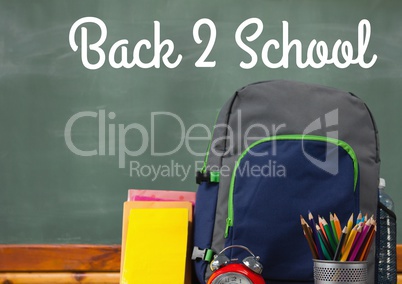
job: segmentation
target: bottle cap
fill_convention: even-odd
[[[380,178],[379,183],[379,187],[380,189],[384,189],[386,187],[386,183],[384,178]]]

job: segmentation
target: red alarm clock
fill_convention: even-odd
[[[266,284],[261,274],[263,267],[259,261],[259,257],[254,255],[247,247],[239,245],[233,245],[225,248],[217,255],[214,258],[210,265],[210,268],[213,272],[208,281],[207,284]],[[227,257],[223,252],[231,248],[241,248],[249,252],[251,255],[243,259],[242,263],[238,263],[234,262]]]

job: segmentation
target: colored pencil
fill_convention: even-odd
[[[347,225],[347,234],[346,239],[348,240],[350,234],[353,228],[353,222],[354,214],[352,213],[348,220]],[[345,247],[345,245],[342,252],[343,253],[344,253]]]
[[[334,213],[333,217],[336,230],[338,238],[338,241],[341,237],[342,231],[340,221],[336,214]]]
[[[313,238],[315,242],[317,248],[317,252],[319,256],[320,259],[325,259],[325,258],[324,254],[320,245],[320,243],[316,228],[316,224],[314,220],[314,218],[311,212],[309,210],[308,215],[308,217],[312,231]]]
[[[318,216],[318,223],[322,233],[325,238],[325,239],[328,243],[328,236],[327,236],[323,226],[322,217],[320,216]]]
[[[356,225],[352,230],[349,235],[343,252],[342,251],[342,255],[340,261],[346,261],[349,255],[349,253],[351,249],[357,233],[357,229],[358,225]]]
[[[360,212],[354,223],[354,214],[352,213],[349,218],[347,223],[339,233],[340,221],[337,215],[332,213],[329,214],[330,220],[329,224],[323,216],[318,216],[318,222],[316,223],[312,214],[309,210],[307,222],[300,214],[300,220],[304,235],[306,239],[313,258],[317,259],[339,261],[359,261],[366,260],[376,232],[376,223],[373,215],[368,219],[367,214],[363,216]]]
[[[373,225],[373,229],[370,233],[370,236],[368,242],[365,247],[364,251],[360,259],[361,260],[366,260],[368,256],[370,249],[371,246],[374,239],[374,235],[376,234],[376,229],[377,231],[376,225]]]
[[[330,213],[330,222],[332,231],[336,244],[338,244],[339,240],[339,238],[336,228],[334,217],[332,213]]]
[[[347,224],[348,230],[349,234],[350,233],[353,227],[353,222],[354,214],[352,213],[348,220]]]
[[[335,253],[337,247],[337,243],[336,243],[332,232],[325,218],[321,218],[321,221],[327,237],[328,242],[331,248],[333,253]]]
[[[342,249],[346,241],[347,231],[347,226],[345,226],[343,230],[339,241],[338,244],[333,260],[338,261],[336,260],[340,260]]]
[[[358,223],[362,222],[362,214],[360,211],[359,213],[356,220],[356,224],[360,224]]]
[[[353,261],[357,259],[356,258],[363,244],[366,239],[367,234],[371,226],[371,222],[367,221],[364,226],[360,226],[361,230],[361,234],[360,235],[357,239],[356,244],[354,247],[352,252],[348,259],[349,261]],[[359,223],[362,224],[364,223]]]
[[[326,260],[331,260],[333,257],[329,244],[328,245],[322,233],[321,228],[317,225],[316,224],[316,228],[319,240],[320,245]]]
[[[316,246],[314,242],[311,230],[307,223],[302,216],[300,216],[302,228],[303,228],[304,235],[307,240],[310,250],[314,259],[318,259],[319,258]]]
[[[368,221],[368,214],[366,213],[363,219],[364,222]]]
[[[325,246],[325,247],[330,255],[331,258],[331,260],[334,254],[334,250],[333,250],[331,245],[329,241],[327,236],[326,235],[325,231],[322,231],[322,230],[320,227],[318,231],[317,229],[318,235],[319,233],[322,238],[323,242]],[[318,225],[317,226],[318,228]]]
[[[360,222],[355,226],[357,226],[356,235],[353,242],[352,246],[349,252],[348,259],[348,261],[351,261],[350,257],[351,257],[353,252],[355,249],[360,238],[362,232],[363,224],[364,223]]]

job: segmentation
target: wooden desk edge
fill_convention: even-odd
[[[120,274],[117,272],[0,272],[0,283],[9,284],[73,284],[77,283],[94,284],[118,284],[120,279]]]
[[[41,271],[52,272],[80,271],[101,272],[119,272],[120,268],[121,245],[76,245],[62,244],[60,245],[0,245],[0,272],[37,272]]]
[[[98,283],[110,284],[119,283],[119,278],[121,247],[120,245],[63,245],[0,245],[0,283],[11,283],[15,284],[22,283],[36,284],[43,283],[77,283],[100,284]],[[397,244],[397,261],[398,283],[402,283],[402,244]]]

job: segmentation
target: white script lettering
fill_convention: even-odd
[[[358,64],[363,68],[367,69],[373,66],[378,58],[375,53],[369,62],[365,62],[364,58],[368,47],[371,35],[371,26],[368,20],[364,19],[359,22],[358,29],[358,37],[357,56],[353,59],[354,51],[352,43],[348,41],[343,41],[339,39],[334,43],[331,55],[327,44],[323,41],[318,41],[314,39],[310,42],[307,51],[307,55],[304,63],[302,53],[303,49],[303,45],[301,41],[297,39],[289,40],[289,25],[287,21],[283,21],[283,29],[282,44],[274,39],[268,40],[264,45],[261,52],[261,61],[269,68],[289,68],[289,53],[294,47],[296,65],[300,68],[305,68],[309,66],[313,68],[321,68],[327,64],[332,64],[341,69],[346,68],[353,64]],[[242,41],[243,31],[250,25],[255,24],[258,28],[251,36],[245,37],[248,42],[253,42],[263,33],[263,22],[257,18],[250,18],[243,22],[236,31],[235,40],[238,46],[248,54],[252,59],[247,63],[242,61],[239,66],[247,70],[252,68],[258,63],[258,57],[256,52]],[[282,47],[282,56],[280,61],[276,62],[272,62],[269,58],[269,52],[273,50],[278,50]],[[314,52],[319,61],[315,63],[314,56]],[[339,52],[344,62],[342,62],[338,56]]]
[[[135,66],[142,68],[160,68],[161,62],[161,58],[164,65],[169,68],[174,68],[178,66],[182,59],[182,55],[178,54],[176,59],[173,63],[168,60],[172,55],[174,51],[174,43],[170,39],[166,39],[161,42],[160,35],[160,24],[158,21],[154,21],[154,38],[153,45],[148,39],[143,39],[137,42],[134,46],[132,54],[132,61],[129,63],[129,59],[127,46],[130,42],[126,39],[120,40],[113,44],[109,51],[108,57],[109,63],[113,68],[131,68]],[[79,47],[76,42],[76,33],[79,27],[88,23],[96,24],[100,30],[100,39],[94,43],[88,44],[88,33],[87,28],[81,27],[81,40],[80,44],[81,54],[81,59],[83,64],[87,69],[94,70],[98,69],[104,65],[106,58],[105,51],[101,48],[107,37],[107,28],[104,22],[98,18],[94,17],[85,17],[76,21],[72,26],[69,33],[69,40],[70,46],[74,52],[78,51]],[[143,47],[148,50],[152,48],[154,45],[154,52],[152,60],[149,62],[143,62],[141,59],[140,52]],[[96,63],[90,63],[88,57],[88,51],[93,51],[99,58]],[[120,49],[120,62],[116,62],[116,54]],[[162,49],[165,49],[165,53],[162,55]]]

